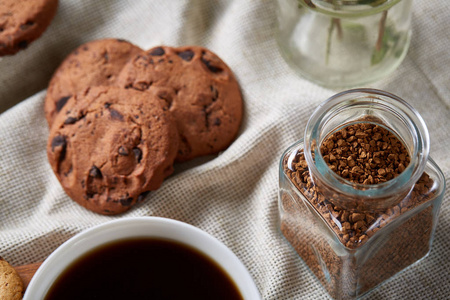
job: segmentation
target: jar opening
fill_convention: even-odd
[[[392,174],[392,178],[389,178],[385,181],[381,181],[374,183],[369,183],[372,179],[371,174],[367,183],[359,183],[346,178],[338,173],[330,167],[329,155],[324,155],[325,144],[328,140],[328,138],[343,130],[346,130],[355,126],[361,125],[365,126],[370,125],[383,129],[391,134],[393,138],[399,142],[403,147],[408,148],[406,144],[400,136],[382,123],[364,120],[364,116],[362,119],[349,123],[337,128],[326,136],[322,137],[318,147],[313,148],[317,168],[321,174],[327,174],[324,176],[330,176],[334,177],[333,181],[342,184],[343,189],[348,192],[367,191],[368,195],[377,193],[380,189],[388,187],[392,185],[405,184],[411,176],[412,169],[410,166],[409,161],[405,163],[406,167],[402,170],[400,174],[395,174],[391,171],[383,169],[388,174]],[[347,160],[351,168],[359,168],[361,164],[357,161],[363,161],[362,154],[364,153],[358,152],[353,155],[348,156]],[[404,154],[404,159],[408,158],[413,155],[413,151],[418,149],[407,149]],[[332,159],[338,160],[342,160],[343,156]],[[379,158],[379,163],[384,163]],[[358,155],[353,160],[353,158],[353,156]],[[378,160],[375,156],[374,161]],[[382,156],[387,156],[387,153]]]
[[[370,89],[356,89],[340,93],[332,97],[320,105],[313,114],[308,122],[305,133],[305,158],[308,163],[311,174],[313,180],[320,182],[320,185],[332,191],[334,197],[339,197],[340,194],[346,196],[340,198],[357,198],[359,203],[364,206],[368,203],[376,203],[376,206],[382,207],[391,205],[410,191],[423,172],[428,157],[429,147],[429,138],[425,123],[418,113],[408,104],[403,100],[391,94],[382,91]],[[405,146],[410,158],[409,164],[395,177],[386,181],[375,184],[364,184],[352,182],[341,176],[330,168],[320,150],[322,144],[326,137],[332,133],[349,125],[360,123],[372,124],[385,128],[395,136]]]

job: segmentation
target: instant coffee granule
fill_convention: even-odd
[[[425,172],[410,193],[400,203],[379,211],[350,211],[334,205],[320,192],[311,179],[303,151],[298,151],[292,161],[288,161],[288,154],[282,161],[284,173],[294,188],[295,193],[291,194],[280,192],[280,199],[282,208],[281,231],[334,299],[351,299],[364,293],[424,256],[428,253],[433,218],[431,201],[434,197],[433,181]],[[404,146],[396,136],[382,127],[368,123],[360,123],[343,128],[325,139],[321,146],[321,154],[332,170],[351,182],[367,184],[375,184],[387,181],[399,175],[409,164],[409,156]],[[408,218],[400,218],[404,213],[413,216]],[[382,229],[382,234],[374,235]]]
[[[320,148],[320,151],[325,161],[331,169],[341,177],[354,183],[365,184],[376,184],[388,181],[398,176],[408,165],[410,161],[409,155],[403,143],[391,132],[381,126],[368,123],[358,123],[346,127],[327,137],[323,142]]]

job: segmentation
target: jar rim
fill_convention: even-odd
[[[396,4],[403,0],[330,0],[298,0],[300,4],[308,7],[321,13],[328,14],[336,17],[343,16],[361,16],[375,14],[387,10],[391,7]]]
[[[387,92],[375,89],[363,88],[361,89],[353,89],[341,92],[329,98],[318,106],[311,116],[306,126],[305,133],[305,158],[311,173],[318,175],[327,184],[334,187],[338,190],[348,194],[371,198],[393,195],[397,193],[401,187],[409,186],[412,188],[422,174],[428,159],[429,151],[429,134],[425,122],[418,112],[408,103],[399,97]],[[374,105],[385,102],[394,109],[401,110],[402,116],[406,118],[413,135],[415,137],[409,164],[397,177],[382,183],[368,185],[351,182],[343,178],[329,168],[322,156],[319,150],[319,141],[320,126],[324,124],[324,120],[329,117],[330,111],[344,107],[345,105],[354,107],[362,99],[369,99],[369,96],[377,101]],[[313,141],[317,141],[317,147],[312,151],[312,145]],[[312,154],[314,151],[314,159]]]

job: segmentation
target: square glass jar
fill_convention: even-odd
[[[320,106],[313,114],[307,126],[305,137],[288,148],[281,157],[279,169],[279,200],[280,228],[283,235],[334,299],[355,299],[367,293],[405,268],[425,257],[430,251],[445,187],[445,181],[442,172],[432,159],[428,157],[428,135],[422,119],[407,103],[395,96],[384,92],[366,89],[349,91],[336,95]],[[402,141],[406,144],[412,161],[402,174],[386,185],[356,185],[334,180],[327,169],[320,165],[320,151],[314,145],[319,145],[327,134],[335,130],[330,124],[345,124],[366,121],[369,114],[371,122],[379,122],[397,134]],[[382,122],[383,118],[391,122]],[[314,134],[322,130],[322,134]]]

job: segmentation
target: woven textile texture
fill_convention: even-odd
[[[330,299],[325,290],[281,235],[278,226],[278,176],[279,160],[283,151],[302,137],[308,118],[317,105],[339,91],[322,88],[296,75],[281,57],[275,39],[276,21],[274,0],[228,0],[154,1],[144,0],[122,1],[80,1],[60,0],[60,6],[54,20],[42,37],[14,56],[0,57],[0,255],[14,265],[19,265],[42,261],[62,243],[80,231],[114,219],[138,216],[159,216],[180,220],[198,227],[215,236],[232,250],[248,268],[264,299]],[[84,42],[107,37],[126,39],[145,49],[162,44],[171,46],[202,45],[217,53],[233,70],[241,86],[245,105],[244,119],[238,137],[228,149],[219,155],[201,158],[175,166],[175,173],[167,179],[159,190],[152,192],[142,204],[119,216],[100,216],[79,206],[65,194],[47,162],[46,151],[48,128],[44,116],[43,103],[49,78],[67,54]],[[389,77],[369,86],[391,92],[406,100],[420,112],[428,126],[431,139],[431,156],[441,168],[448,183],[450,176],[450,80],[450,7],[447,0],[414,1],[412,20],[413,35],[409,52],[400,67]],[[447,189],[443,202],[432,250],[428,257],[403,271],[368,295],[366,299],[450,299],[450,195]]]

